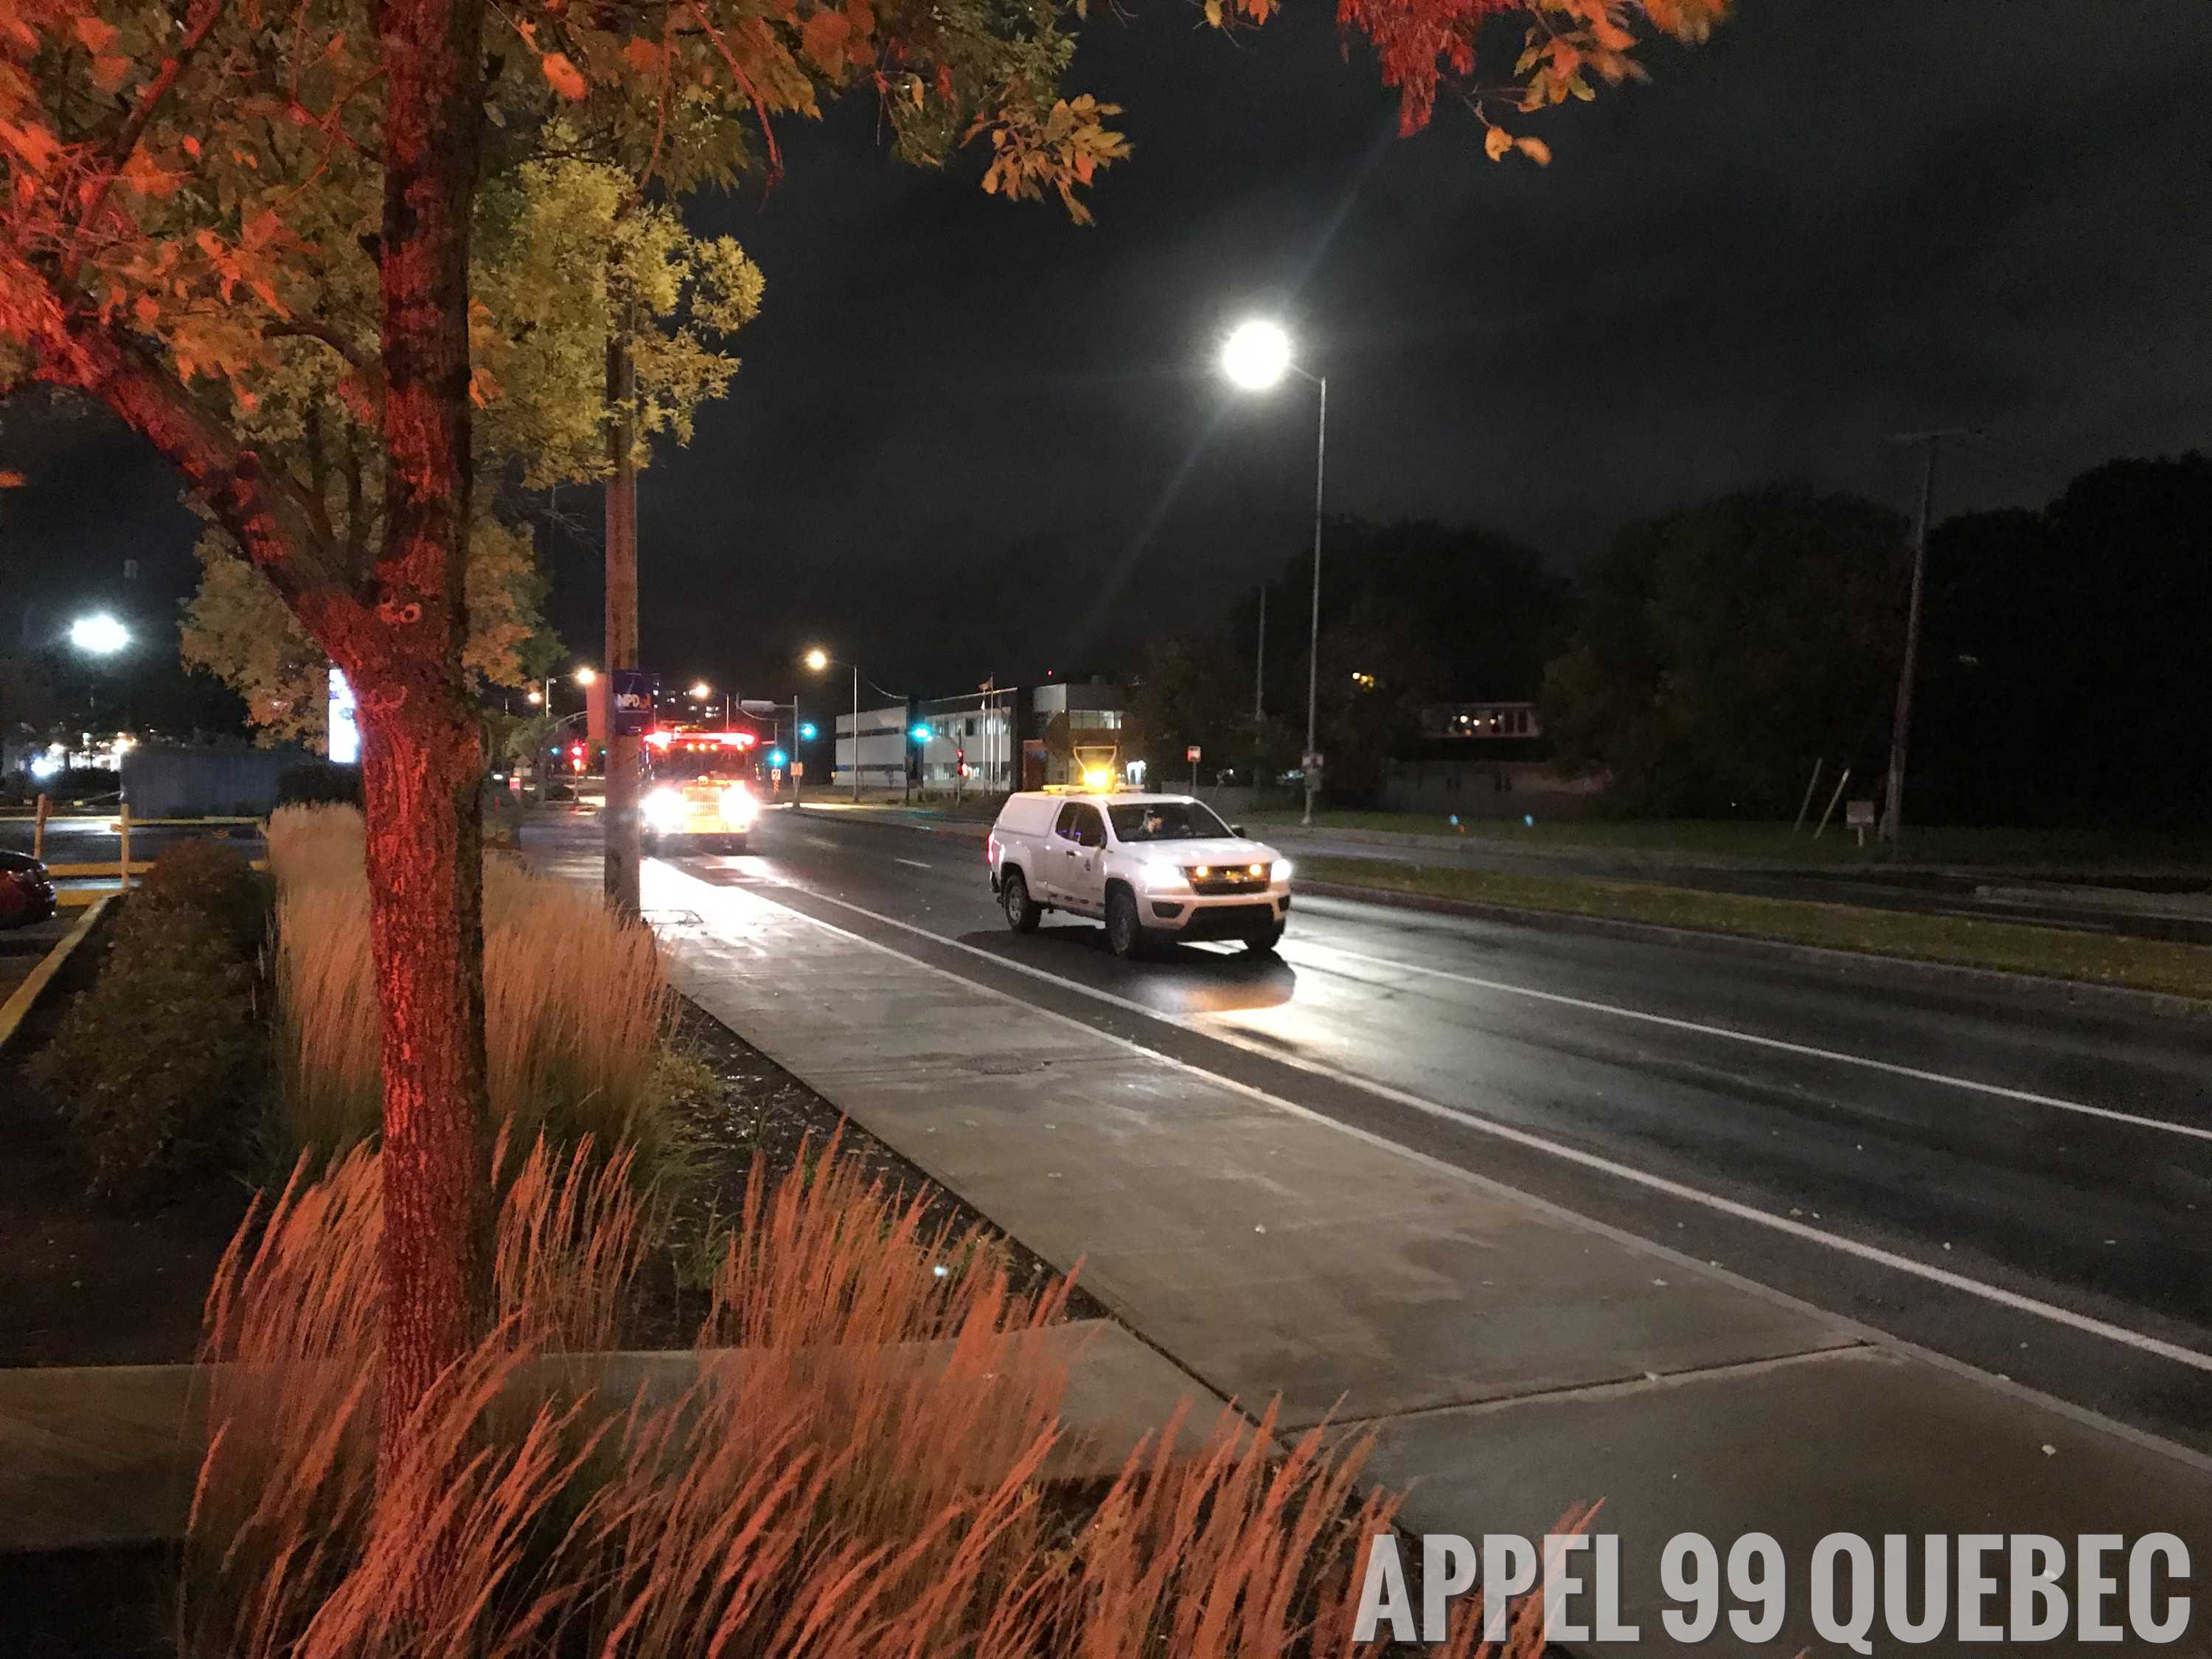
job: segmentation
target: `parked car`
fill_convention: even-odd
[[[58,902],[56,889],[45,864],[29,855],[9,851],[0,851],[0,929],[34,925],[54,915]]]
[[[1045,910],[1057,910],[1103,921],[1113,953],[1127,959],[1175,940],[1239,939],[1255,951],[1273,951],[1283,935],[1291,903],[1291,862],[1224,822],[1202,802],[1187,795],[1046,790],[1011,794],[986,842],[990,884],[1012,929],[1033,932]]]

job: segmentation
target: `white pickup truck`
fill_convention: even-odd
[[[1103,921],[1110,949],[1120,957],[1135,957],[1160,945],[1180,940],[1239,939],[1254,951],[1273,951],[1283,935],[1290,907],[1291,865],[1272,848],[1246,837],[1199,800],[1187,795],[1045,791],[1011,794],[986,842],[990,884],[1012,929],[1034,931],[1044,910],[1058,910]]]

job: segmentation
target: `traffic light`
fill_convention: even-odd
[[[771,768],[781,769],[787,764],[787,757],[783,750],[778,748],[771,750],[768,758]]]
[[[927,743],[933,734],[931,727],[925,723],[918,723],[912,728],[911,734],[913,739],[919,743]]]
[[[802,740],[813,740],[817,736],[817,727],[812,723],[805,723],[799,727],[799,736]]]

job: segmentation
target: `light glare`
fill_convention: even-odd
[[[1224,372],[1233,383],[1248,391],[1267,390],[1279,382],[1290,366],[1291,343],[1285,332],[1273,322],[1255,319],[1241,325],[1230,335],[1223,348],[1221,361]]]
[[[76,648],[95,654],[111,654],[124,648],[130,641],[130,632],[115,618],[107,613],[99,613],[76,619],[71,625],[70,638]]]

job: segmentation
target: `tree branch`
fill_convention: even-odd
[[[114,182],[135,152],[152,117],[178,79],[185,65],[207,36],[220,15],[223,0],[198,0],[186,19],[185,35],[177,52],[165,59],[118,133],[111,151],[108,169],[100,179],[76,222],[62,267],[64,278],[74,280],[79,264],[78,240],[85,228],[95,221]]]
[[[89,395],[118,416],[185,475],[196,494],[320,643],[357,630],[366,612],[354,592],[353,580],[316,525],[316,515],[288,477],[270,469],[167,371],[126,337],[91,319],[69,316],[49,289],[33,330],[40,356],[35,378]]]

